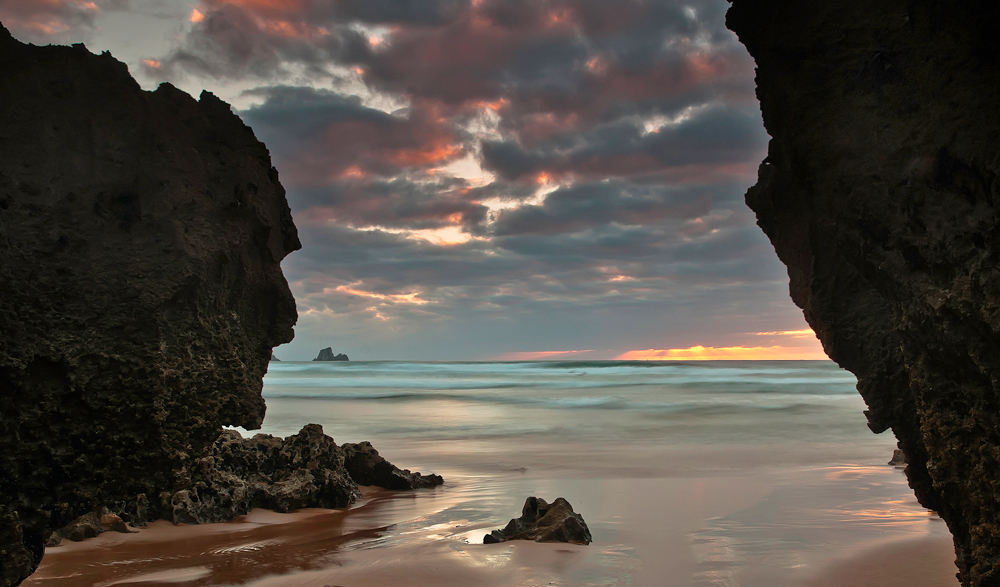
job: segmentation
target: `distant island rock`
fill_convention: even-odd
[[[341,353],[334,355],[332,347],[327,347],[327,348],[320,350],[318,356],[312,361],[349,361],[348,355]]]
[[[279,360],[272,352],[270,357],[269,362],[280,362],[280,358]]]

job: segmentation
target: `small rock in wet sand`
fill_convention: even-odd
[[[512,519],[503,530],[495,530],[484,537],[484,544],[490,544],[513,540],[533,540],[537,542],[567,542],[587,545],[593,540],[590,531],[581,515],[574,512],[568,501],[560,497],[550,504],[538,497],[528,497],[524,505],[521,518]]]

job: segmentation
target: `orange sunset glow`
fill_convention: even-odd
[[[807,347],[789,347],[785,346],[753,347],[736,346],[732,347],[707,347],[699,345],[687,348],[631,350],[614,358],[620,360],[640,360],[659,361],[682,360],[823,360],[828,358],[821,348]]]

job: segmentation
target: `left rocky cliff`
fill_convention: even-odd
[[[272,347],[291,340],[296,316],[294,301],[278,263],[300,245],[286,199],[266,148],[223,101],[206,92],[197,100],[165,83],[152,93],[141,90],[124,65],[107,54],[94,55],[81,45],[38,47],[17,42],[0,26],[0,585],[16,585],[38,565],[48,532],[99,506],[114,505],[120,511],[168,507],[162,498],[191,484],[191,464],[210,452],[223,424],[258,428],[265,413],[261,389]]]

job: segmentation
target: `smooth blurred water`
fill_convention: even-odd
[[[939,517],[917,504],[901,470],[887,465],[896,441],[890,434],[874,435],[868,430],[853,376],[826,362],[604,362],[351,362],[271,363],[263,387],[268,409],[262,432],[283,436],[296,433],[305,423],[319,423],[338,443],[368,440],[397,466],[444,475],[444,486],[409,492],[387,492],[347,513],[335,512],[275,526],[233,523],[225,533],[163,533],[163,542],[140,540],[47,557],[32,586],[148,585],[168,580],[196,587],[239,585],[246,587],[299,587],[303,585],[533,587],[537,585],[623,587],[829,587],[827,568],[851,568],[853,557],[870,554],[881,564],[880,548],[925,544],[919,552],[934,554],[937,567],[906,584],[916,587],[956,586],[947,529]],[[567,498],[586,521],[595,539],[589,547],[524,543],[482,544],[482,536],[518,515],[528,495]]]
[[[268,407],[263,432],[281,435],[295,433],[305,422],[317,422],[340,443],[370,440],[383,455],[400,466],[443,474],[447,483],[432,493],[419,494],[413,504],[426,510],[396,519],[394,529],[367,546],[404,549],[423,544],[437,556],[456,548],[472,557],[483,530],[504,525],[520,508],[526,495],[566,496],[589,522],[597,547],[581,551],[578,569],[554,572],[543,582],[516,579],[512,584],[683,586],[790,585],[836,558],[894,540],[947,536],[941,521],[916,503],[901,471],[887,465],[896,442],[890,434],[871,434],[854,377],[829,361],[571,362],[417,362],[271,363],[263,388]],[[504,567],[533,577],[538,567],[507,562]]]
[[[598,469],[631,464],[619,453],[641,449],[661,452],[682,449],[723,451],[715,465],[730,467],[735,453],[750,452],[747,463],[767,461],[770,445],[783,444],[800,458],[814,458],[813,449],[829,452],[830,457],[854,462],[874,454],[886,459],[884,441],[874,445],[863,414],[864,404],[855,390],[855,378],[829,361],[780,361],[670,362],[573,361],[569,362],[349,362],[271,363],[263,390],[269,408],[264,431],[282,436],[295,432],[307,421],[320,423],[339,441],[371,440],[377,447],[437,443],[432,453],[447,451],[446,442],[461,443],[474,455],[491,452],[503,466],[530,466],[517,460],[528,444],[536,454],[551,450],[572,457],[588,447],[592,450],[585,466]],[[671,467],[671,462],[659,460],[653,467]],[[420,462],[433,461],[432,455],[416,456]],[[524,457],[524,461],[537,461],[537,454]],[[675,466],[693,464],[683,458]],[[608,462],[597,462],[611,452]],[[561,467],[572,465],[562,458]]]

